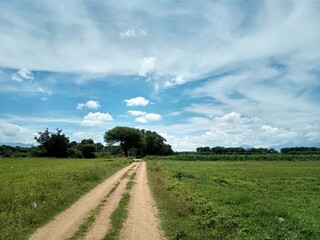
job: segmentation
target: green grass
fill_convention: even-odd
[[[275,154],[212,154],[190,153],[177,153],[177,154],[166,156],[161,157],[162,160],[185,161],[313,161],[317,160],[320,161],[320,154],[309,155],[291,154],[279,154],[281,153]],[[159,159],[159,156],[147,156],[143,159],[148,160],[155,160]]]
[[[104,240],[112,240],[119,239],[119,234],[122,228],[124,222],[128,215],[127,205],[129,204],[130,198],[130,194],[131,193],[127,192],[123,194],[123,195],[116,210],[112,213],[111,218],[112,227],[103,239]],[[134,173],[136,172],[132,173],[126,186],[126,191],[130,191],[133,186],[136,173]]]
[[[109,240],[118,239],[119,237],[119,233],[122,227],[124,222],[128,215],[128,212],[126,208],[130,200],[130,195],[127,191],[127,193],[125,193],[120,201],[118,206],[116,210],[112,213],[111,218],[112,227],[105,237],[104,236],[103,240]]]
[[[117,188],[119,186],[120,182],[118,182],[110,191],[96,208],[91,211],[88,216],[84,221],[79,227],[78,229],[69,240],[74,240],[79,239],[82,237],[83,237],[90,227],[94,222],[101,211],[104,205],[107,201],[107,200]],[[123,175],[126,176],[127,172]]]
[[[279,240],[290,239],[320,239],[320,161],[247,161],[243,162],[235,161],[203,162],[160,160],[162,161],[148,161],[148,175],[153,193],[157,201],[162,221],[163,227],[170,239],[275,239]]]
[[[0,216],[0,239],[25,239],[38,227],[46,223],[56,214],[69,206],[81,196],[109,176],[124,166],[130,163],[123,159],[108,160],[98,159],[91,160],[81,159],[61,159],[39,158],[10,159],[0,158],[0,207],[1,211]]]

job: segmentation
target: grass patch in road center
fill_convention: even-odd
[[[112,213],[111,218],[112,227],[103,239],[104,240],[110,240],[119,239],[119,234],[123,226],[123,224],[126,219],[128,215],[127,205],[129,204],[130,198],[130,193],[126,192],[121,199],[118,206],[116,210]],[[127,181],[126,189],[129,191],[133,187],[134,181],[133,181],[136,175],[136,172],[135,172],[131,174],[131,175],[128,182]]]
[[[122,198],[116,210],[112,213],[111,218],[112,227],[105,237],[104,236],[103,240],[112,240],[120,238],[118,237],[119,233],[122,228],[124,222],[128,215],[128,212],[126,208],[130,200],[130,195],[129,193],[125,193]]]

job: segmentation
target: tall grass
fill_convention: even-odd
[[[93,160],[77,159],[58,159],[38,158],[16,159],[6,159],[0,158],[0,207],[1,211],[0,216],[0,239],[24,239],[38,227],[48,221],[58,212],[71,205],[79,197],[116,171],[129,163],[123,159],[109,160],[97,159]]]
[[[230,161],[209,162],[193,161],[148,161],[148,174],[153,192],[158,203],[164,229],[171,239],[281,239],[320,239],[320,207],[319,203],[320,195],[320,161],[314,161],[250,161],[246,162]]]

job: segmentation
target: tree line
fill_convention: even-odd
[[[213,147],[206,146],[204,147],[198,147],[196,150],[197,153],[202,154],[219,154],[223,155],[234,154],[270,154],[279,153],[278,151],[273,148],[248,148],[248,149],[241,147],[223,147],[219,146]],[[291,154],[295,155],[298,154],[305,155],[320,154],[320,148],[316,147],[289,147],[285,148],[280,148],[280,153],[285,154]]]
[[[174,153],[170,145],[166,143],[166,139],[157,133],[152,131],[119,126],[109,130],[105,134],[104,139],[107,144],[107,147],[100,143],[96,143],[91,139],[84,139],[80,142],[72,141],[63,133],[61,129],[56,129],[56,132],[50,132],[47,128],[44,132],[39,131],[37,136],[33,137],[39,145],[31,148],[13,147],[6,145],[0,146],[0,156],[7,157],[46,157],[69,158],[91,158],[109,156],[119,156],[123,155],[128,156],[140,157],[148,155],[169,155]]]

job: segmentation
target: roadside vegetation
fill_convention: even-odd
[[[281,153],[271,154],[252,154],[248,155],[242,154],[211,154],[189,153],[176,153],[176,154],[159,158],[159,156],[147,156],[143,159],[150,160],[161,160],[184,161],[311,161],[316,160],[320,161],[320,154],[309,155],[293,154],[285,154]]]
[[[148,155],[157,155],[164,156],[173,154],[173,151],[170,145],[166,143],[166,139],[157,133],[153,131],[120,126],[117,126],[105,132],[104,140],[107,145],[106,147],[101,143],[96,143],[91,139],[84,139],[79,143],[75,141],[70,142],[69,138],[63,133],[61,129],[56,129],[56,132],[51,132],[47,129],[42,132],[40,130],[34,138],[38,144],[37,146],[27,147],[4,145],[0,145],[0,157],[44,157],[67,158],[87,158],[123,156],[128,157],[140,157]]]
[[[294,239],[320,239],[319,225],[320,221],[320,207],[319,203],[320,193],[320,161],[314,161],[231,161],[217,161],[213,162],[193,161],[169,161],[159,157],[158,160],[148,160],[148,175],[152,191],[157,202],[163,227],[170,239]]]
[[[96,159],[92,160],[78,159],[31,158],[21,158],[17,159],[7,158],[0,158],[0,173],[1,177],[0,182],[0,207],[1,211],[0,216],[0,239],[24,239],[38,227],[44,224],[56,214],[69,206],[82,195],[87,192],[112,174],[130,163],[127,159],[122,158],[114,159]]]

